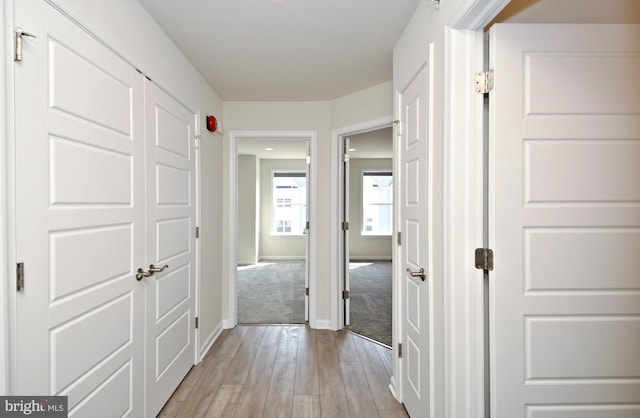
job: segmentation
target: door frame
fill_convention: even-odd
[[[236,266],[237,250],[237,230],[238,222],[236,209],[238,200],[237,191],[237,145],[239,139],[277,139],[292,140],[302,138],[308,141],[310,145],[309,188],[310,202],[307,202],[308,216],[310,227],[308,231],[307,241],[308,255],[307,264],[309,287],[309,302],[308,306],[309,324],[312,328],[316,328],[316,303],[317,299],[316,274],[316,261],[315,256],[317,252],[316,215],[317,201],[316,197],[317,143],[317,131],[312,131],[237,130],[229,132],[228,163],[228,180],[229,194],[227,219],[229,227],[228,231],[227,262],[228,267],[226,296],[227,302],[226,320],[224,322],[224,328],[234,328],[237,324],[237,270]]]
[[[345,260],[341,226],[343,206],[342,185],[343,178],[342,149],[343,137],[390,127],[393,125],[393,117],[391,115],[339,128],[332,130],[331,154],[331,171],[339,174],[332,183],[331,197],[334,201],[331,216],[331,245],[335,250],[331,268],[335,279],[330,281],[331,308],[332,316],[330,326],[332,330],[339,330],[343,328],[345,319],[341,294],[344,289],[344,276],[343,271]],[[397,246],[393,247],[392,259],[396,259]],[[396,230],[395,225],[395,213],[394,216],[394,235]],[[396,154],[394,140],[394,162]],[[396,328],[395,319],[392,328]],[[396,198],[395,194],[396,187],[394,187],[394,199]],[[395,278],[395,271],[392,276]],[[393,313],[395,318],[395,310]]]
[[[485,279],[483,271],[475,269],[474,249],[485,246],[485,227],[487,186],[485,176],[487,165],[485,150],[485,115],[484,96],[475,93],[474,74],[484,70],[486,66],[484,29],[512,0],[476,0],[474,3],[462,8],[445,23],[444,44],[444,66],[445,116],[444,209],[445,233],[444,239],[445,319],[445,350],[447,354],[445,369],[446,417],[465,416],[472,418],[488,417],[489,408],[488,332],[485,320]]]

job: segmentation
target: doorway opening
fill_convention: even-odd
[[[309,286],[309,227],[310,213],[309,206],[311,186],[310,177],[310,137],[265,136],[261,137],[237,137],[235,143],[236,239],[234,263],[235,293],[237,324],[280,324],[303,323],[309,320],[308,290]]]
[[[346,329],[390,347],[392,343],[393,257],[394,212],[393,207],[393,130],[390,125],[372,130],[342,135],[339,140],[342,153],[341,188],[342,244],[342,263],[341,268],[343,287],[344,315],[344,325]]]

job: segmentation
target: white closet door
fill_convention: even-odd
[[[151,415],[157,414],[194,363],[195,355],[195,331],[196,215],[196,189],[195,184],[196,154],[194,146],[195,130],[195,115],[152,83],[146,82],[145,87],[147,206],[147,235],[146,270],[151,263],[158,268],[169,267],[143,280],[147,290],[146,320],[147,344],[146,350],[148,407]]]
[[[491,304],[491,416],[497,418],[600,417],[621,418],[640,416],[640,257],[640,81],[640,25],[494,25],[490,35],[491,68],[495,69],[495,88],[490,94],[490,245],[495,251],[495,270],[490,274]]]
[[[97,410],[103,416],[143,416],[144,288],[135,278],[135,270],[144,261],[144,205],[143,78],[131,67],[89,35],[41,0],[22,0],[15,3],[15,25],[37,37],[23,37],[23,61],[15,62],[16,210],[17,261],[24,263],[24,289],[17,291],[15,305],[16,318],[11,350],[13,365],[12,393],[18,395],[69,395],[70,416],[94,416]]]

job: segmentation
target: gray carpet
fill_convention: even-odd
[[[275,324],[304,323],[304,261],[279,261],[277,262],[262,262],[256,265],[238,267],[237,282],[237,304],[238,324]],[[360,262],[350,264],[350,286],[351,324],[347,329],[387,345],[392,346],[392,297],[391,262]]]
[[[238,324],[276,324],[305,323],[304,300],[305,288],[304,261],[287,261],[285,262],[261,262],[256,265],[238,267],[237,278],[237,306]]]
[[[391,347],[392,341],[392,262],[370,262],[350,263],[350,301],[351,325],[347,329],[387,345]]]

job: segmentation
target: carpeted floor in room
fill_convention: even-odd
[[[265,261],[258,264],[238,267],[237,284],[237,304],[238,324],[283,324],[304,322],[304,261]],[[351,324],[347,329],[389,346],[392,342],[392,297],[391,262],[364,261],[350,263],[350,280]]]

